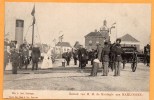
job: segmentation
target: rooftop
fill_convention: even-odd
[[[70,43],[68,42],[59,42],[55,45],[57,46],[70,47],[71,47]]]
[[[139,41],[129,34],[127,34],[121,37],[121,41],[136,42],[140,42]]]
[[[98,31],[94,31],[96,32],[91,32],[84,37],[91,36],[102,36],[102,34]]]

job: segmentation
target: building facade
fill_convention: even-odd
[[[132,46],[136,46],[138,51],[139,49],[140,51],[140,42],[132,36],[129,34],[127,34],[121,37],[121,46],[126,47],[127,46],[131,47]]]
[[[72,48],[69,42],[58,42],[55,47],[55,50],[56,54],[61,54],[65,52],[67,52],[67,50],[72,50]]]
[[[110,41],[109,32],[109,28],[107,26],[107,22],[108,21],[104,20],[103,25],[98,32],[96,29],[94,32],[91,32],[85,36],[85,47],[88,49],[96,49],[98,44],[99,45],[101,45],[99,46],[104,47],[104,42],[106,41]]]

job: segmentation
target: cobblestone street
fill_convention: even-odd
[[[126,64],[126,68],[125,69],[121,69],[121,76],[117,77],[113,76],[114,72],[110,71],[108,76],[101,76],[102,74],[102,68],[100,68],[97,76],[95,77],[89,77],[91,69],[90,61],[86,68],[82,72],[78,67],[78,65],[75,66],[72,60],[70,66],[62,67],[61,66],[61,62],[57,61],[56,61],[53,68],[44,70],[39,69],[39,70],[32,71],[31,68],[31,64],[29,67],[30,69],[26,70],[24,68],[20,70],[18,70],[18,74],[16,75],[11,74],[11,71],[5,71],[4,76],[4,90],[10,89],[29,90],[60,90],[89,91],[149,91],[149,76],[150,68],[139,62],[136,72],[132,72],[130,66],[130,64]],[[41,66],[41,64],[38,65]]]

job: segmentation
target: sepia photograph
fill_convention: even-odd
[[[117,91],[123,100],[127,96],[135,96],[142,99],[134,99],[137,100],[148,100],[150,87],[149,85],[150,77],[150,52],[151,18],[151,4],[138,4],[116,3],[61,3],[45,2],[47,3],[39,2],[5,2],[4,50],[4,60],[3,97],[6,98],[33,99],[59,99],[58,95],[61,95],[61,99],[70,99],[74,98],[83,99],[87,99],[102,98],[102,100],[110,99],[112,100],[112,95],[117,96]],[[135,100],[130,97],[128,100]],[[114,97],[114,99],[120,97]]]

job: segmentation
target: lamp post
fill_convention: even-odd
[[[111,33],[112,31],[111,30],[116,27],[115,26],[116,23],[117,22],[113,23],[109,29],[110,35]],[[117,38],[117,26],[116,28],[116,40]],[[111,36],[108,37],[110,38]]]

